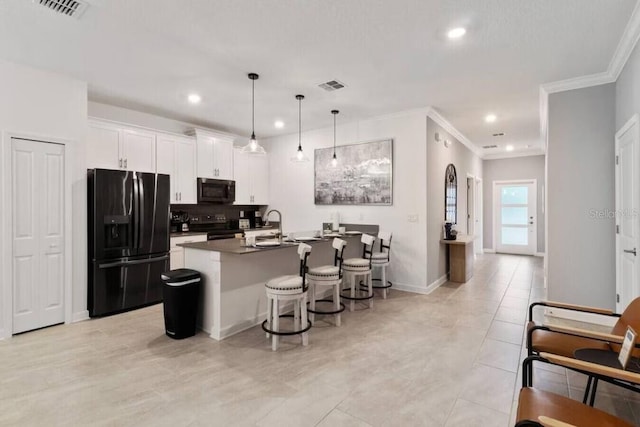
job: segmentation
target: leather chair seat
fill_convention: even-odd
[[[354,271],[364,271],[362,272],[370,271],[370,262],[368,259],[360,258],[352,258],[343,261],[343,270]]]
[[[328,265],[319,267],[315,267],[308,270],[307,275],[307,280],[322,281],[334,281],[340,278],[340,270],[338,266]]]
[[[302,277],[298,275],[289,275],[277,277],[268,281],[265,286],[267,291],[272,294],[288,295],[301,293],[303,289],[302,282]]]
[[[537,352],[546,352],[571,358],[574,358],[574,354],[575,350],[583,348],[591,348],[595,349],[612,350],[608,343],[602,341],[543,330],[534,330],[532,336],[532,351]],[[529,321],[528,328],[529,329],[536,325]]]
[[[585,405],[578,401],[562,396],[556,394],[533,388],[523,388],[520,392],[516,421],[518,422],[526,420],[537,421],[539,416],[546,416],[572,425],[579,426],[618,427],[631,427],[632,425],[614,416],[600,410]]]

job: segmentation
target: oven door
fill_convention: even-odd
[[[197,199],[198,203],[207,203],[232,204],[235,200],[235,181],[210,179],[204,178],[198,178],[197,195]]]

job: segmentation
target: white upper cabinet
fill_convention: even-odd
[[[227,180],[233,180],[234,173],[233,144],[233,137],[226,134],[195,129],[192,134],[196,136],[197,144],[197,176],[203,178],[207,178]]]
[[[115,169],[120,169],[119,160],[121,159],[120,154],[120,149],[121,133],[119,128],[109,124],[90,121],[89,126],[87,148],[87,162],[88,168]]]
[[[268,156],[254,156],[241,153],[241,149],[237,148],[234,151],[234,177],[236,184],[236,199],[234,204],[239,205],[268,205],[268,193],[269,189]]]
[[[267,156],[250,156],[250,170],[252,194],[253,195],[252,204],[263,205],[268,205],[269,195],[269,165]]]
[[[124,128],[122,131],[122,152],[123,168],[127,170],[156,173],[156,133],[141,130]]]
[[[156,172],[156,133],[132,128],[117,124],[92,120],[89,123],[87,161],[88,168],[118,169],[145,172]]]
[[[236,195],[234,204],[239,205],[246,205],[251,204],[251,185],[249,173],[249,156],[241,153],[240,149],[234,149],[234,171],[235,189]]]
[[[197,203],[196,187],[196,144],[193,138],[167,134],[157,134],[157,173],[170,174],[171,203],[189,204],[193,204]]]

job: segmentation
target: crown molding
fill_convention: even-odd
[[[545,152],[541,149],[540,150],[536,150],[524,152],[519,152],[515,151],[502,153],[488,154],[483,157],[483,160],[495,160],[515,158],[537,156],[544,156]]]
[[[197,137],[195,138],[209,137],[217,139],[225,140],[233,142],[238,136],[230,133],[219,131],[212,130],[208,129],[194,128],[188,130],[185,132],[187,135]]]
[[[616,82],[640,38],[640,0],[638,0],[627,24],[606,71],[559,81],[547,83],[541,85],[541,95],[546,95],[554,93],[595,86]]]
[[[637,43],[640,38],[640,1],[637,1],[636,4],[612,59],[609,65],[608,72],[614,79],[614,81],[617,80],[627,62]]]
[[[548,94],[590,87],[615,82],[616,78],[608,72],[603,72],[559,81],[542,84],[541,89]]]
[[[427,110],[427,116],[433,120],[439,125],[446,131],[458,140],[467,148],[471,151],[477,156],[482,159],[483,157],[483,153],[481,153],[478,147],[474,144],[465,136],[459,131],[440,113],[433,107],[429,107]]]
[[[610,62],[607,71],[599,73],[553,82],[540,85],[540,97],[539,101],[540,107],[540,125],[541,133],[546,151],[547,139],[548,113],[548,100],[549,94],[578,89],[596,86],[616,82],[640,38],[640,0],[638,0]]]

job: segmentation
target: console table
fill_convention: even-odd
[[[463,283],[468,281],[473,275],[473,267],[474,261],[473,246],[474,236],[464,235],[458,235],[456,240],[446,240],[442,239],[441,243],[448,245],[450,274],[449,280],[453,282]]]

